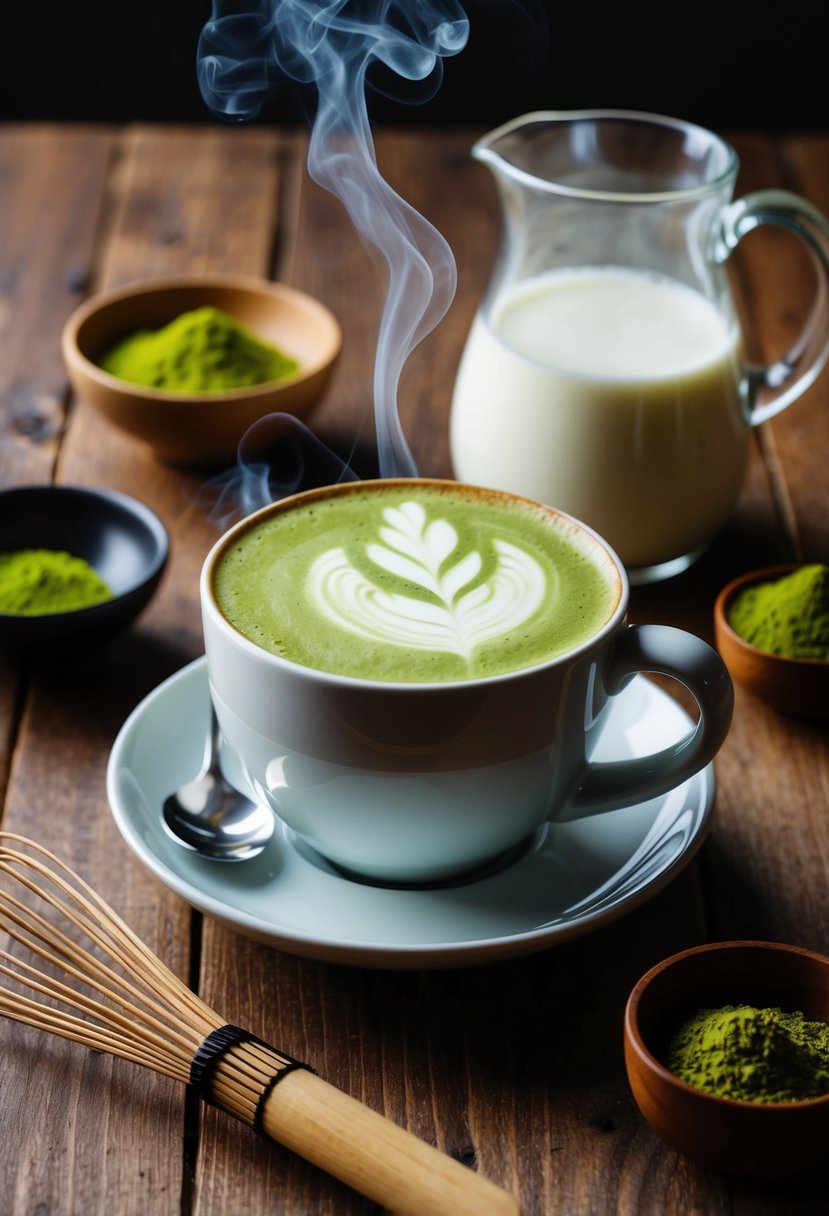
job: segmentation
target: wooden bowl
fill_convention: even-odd
[[[794,946],[754,941],[735,941],[705,945],[679,953],[658,964],[639,980],[628,998],[624,1024],[624,1052],[629,1083],[641,1113],[656,1132],[673,1148],[704,1166],[735,1175],[766,1177],[783,1175],[816,1163],[829,1154],[829,1096],[802,1102],[761,1104],[721,1098],[686,1084],[664,1066],[668,1040],[685,1016],[699,1009],[741,1003],[801,1012],[810,1020],[829,1022],[829,958]]]
[[[733,679],[780,712],[802,717],[817,718],[829,716],[829,661],[782,657],[761,651],[746,641],[731,628],[727,618],[730,603],[736,595],[751,585],[778,580],[799,568],[795,563],[765,568],[743,574],[724,587],[717,597],[714,610],[715,644]]]
[[[64,550],[87,561],[107,583],[114,598],[84,609],[39,615],[0,614],[0,650],[7,658],[39,660],[85,652],[126,628],[148,604],[160,581],[169,556],[169,538],[163,524],[147,506],[124,494],[109,490],[50,485],[30,485],[0,491],[0,552],[13,552],[25,549]]]
[[[91,298],[71,315],[62,332],[62,352],[74,391],[113,424],[150,447],[161,461],[199,465],[234,462],[241,437],[252,424],[271,412],[284,412],[304,419],[313,409],[327,385],[341,347],[341,328],[332,314],[318,301],[292,287],[253,278],[214,275],[142,282]],[[101,369],[95,362],[117,341],[141,329],[159,329],[183,313],[207,305],[221,309],[266,342],[273,343],[300,363],[297,373],[281,381],[225,392],[182,394],[132,384]]]

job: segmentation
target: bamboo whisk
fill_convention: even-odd
[[[0,975],[13,986],[0,985],[0,1014],[142,1065],[181,1082],[197,1084],[201,1097],[294,1151],[393,1212],[417,1216],[518,1216],[516,1200],[492,1183],[319,1078],[311,1069],[221,1018],[170,971],[86,882],[43,846],[16,834],[0,832],[0,928],[36,959],[36,965],[0,948]]]

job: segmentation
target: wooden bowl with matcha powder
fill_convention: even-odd
[[[143,282],[93,297],[74,312],[63,330],[62,349],[70,380],[77,395],[113,424],[150,447],[157,458],[166,462],[196,465],[234,464],[240,440],[251,425],[272,412],[307,418],[323,395],[341,348],[342,334],[337,320],[319,301],[289,286],[255,278],[217,275]]]
[[[715,643],[734,680],[782,713],[809,718],[829,718],[829,567],[820,563],[803,563],[770,567],[745,573],[731,582],[718,595],[714,611]]]
[[[708,944],[681,952],[656,965],[636,983],[627,1002],[624,1025],[625,1062],[630,1086],[640,1111],[656,1133],[680,1153],[706,1167],[728,1174],[761,1177],[783,1176],[829,1160],[829,958],[797,946],[769,942],[735,941]]]

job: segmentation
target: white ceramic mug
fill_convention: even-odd
[[[554,510],[532,503],[550,529],[572,532],[610,590],[609,614],[591,636],[560,656],[500,675],[442,682],[397,682],[328,672],[273,654],[239,632],[218,607],[215,584],[216,568],[248,529],[312,503],[338,501],[361,484],[348,483],[283,499],[240,522],[215,545],[203,565],[200,588],[210,687],[223,734],[253,789],[294,832],[330,861],[353,874],[388,883],[441,881],[486,864],[520,844],[549,819],[572,819],[634,804],[675,787],[708,764],[725,738],[732,712],[732,685],[720,657],[704,641],[671,626],[626,624],[628,585],[622,562],[591,529]],[[643,758],[614,763],[590,762],[612,699],[638,671],[660,672],[687,686],[699,705],[699,721],[677,745]],[[403,486],[415,501],[421,488],[457,485],[411,479],[361,483],[371,491]],[[526,501],[497,491],[460,487],[463,492],[520,504]]]

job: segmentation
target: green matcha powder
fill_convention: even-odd
[[[819,564],[804,566],[779,580],[750,586],[735,598],[728,612],[728,623],[743,639],[764,652],[785,657],[824,660],[829,659],[829,567]]]
[[[0,553],[0,613],[33,616],[73,611],[89,607],[112,598],[112,592],[106,583],[85,560],[63,551],[39,549]]]
[[[286,379],[297,371],[298,363],[275,347],[261,341],[231,317],[215,307],[203,307],[183,314],[157,331],[141,330],[127,337],[105,353],[98,363],[102,369],[123,380],[168,392],[195,393],[228,391]]]
[[[736,1100],[764,1103],[808,1100],[829,1094],[829,1025],[822,1022],[808,1021],[801,1012],[785,1012],[778,1008],[757,1008],[746,1005],[729,1005],[716,1009],[702,1009],[683,1022],[670,1041],[666,1063],[668,1068],[687,1083],[715,1095]]]

